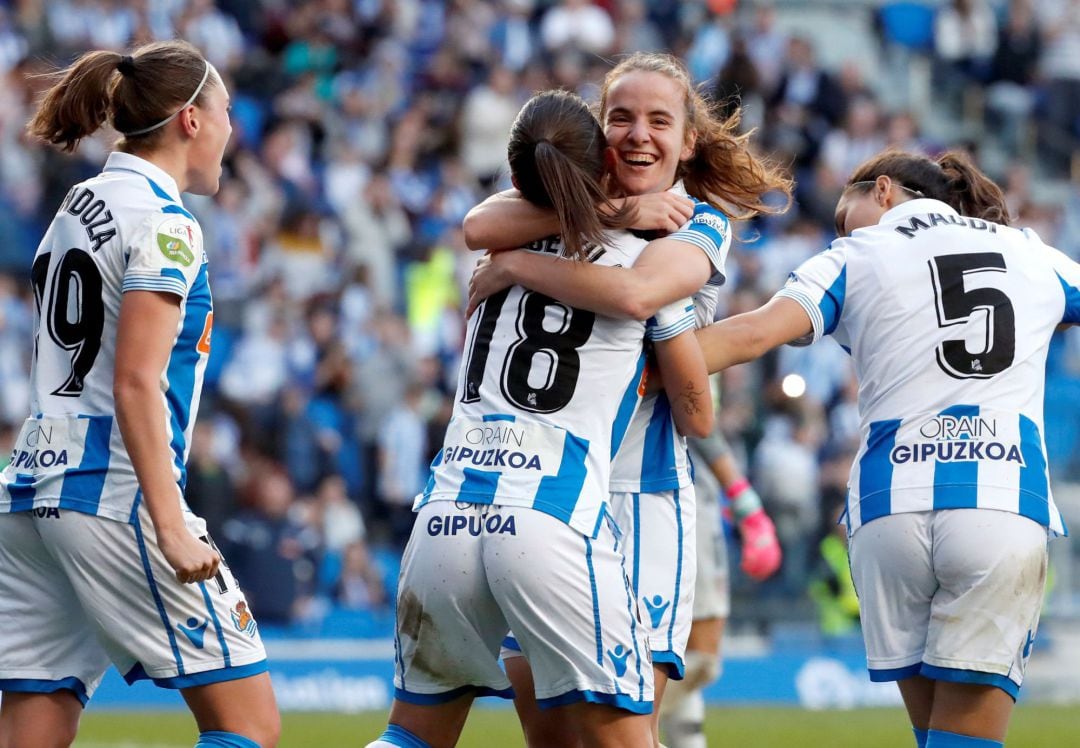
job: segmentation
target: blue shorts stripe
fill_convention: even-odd
[[[173,630],[161,596],[155,581],[140,522],[135,522],[133,526],[136,536],[145,575],[170,644],[177,667],[179,676],[184,676],[185,672],[183,662]]]
[[[649,714],[652,710],[653,701],[635,700],[624,694],[610,694],[601,692],[575,689],[555,697],[537,699],[538,706],[542,709],[546,709],[581,702],[604,704],[637,714]]]
[[[596,642],[596,660],[599,665],[603,666],[603,644],[597,585],[594,566],[592,559],[592,543],[590,538],[585,537],[586,551],[586,560],[591,590],[594,624],[594,634]]]
[[[885,669],[878,669],[868,668],[869,677],[872,682],[890,682],[913,677],[919,674],[922,666],[922,662],[897,668]]]
[[[74,509],[92,514],[97,513],[110,462],[110,440],[114,418],[110,416],[79,416],[89,421],[84,442],[84,452],[79,465],[68,469],[65,473],[62,486],[59,509]]]
[[[218,642],[222,652],[225,668],[231,667],[231,658],[225,636],[208,591],[205,582],[200,582],[199,584],[206,606],[208,614],[216,630]]]
[[[476,697],[482,697],[491,696],[506,699],[514,699],[513,689],[495,689],[484,686],[475,686],[467,685],[441,693],[425,694],[411,692],[405,689],[394,687],[394,698],[407,703],[421,705],[437,705],[452,701],[471,692]]]
[[[638,620],[635,604],[636,599],[636,586],[632,589],[624,568],[622,576],[626,595],[626,600],[631,629],[631,637],[634,643],[635,668],[638,675],[639,687],[639,701],[644,699],[644,676],[636,628]],[[635,500],[635,555],[640,544],[640,539],[638,534],[639,520],[637,509],[638,494],[634,494]],[[616,541],[616,552],[619,544]]]
[[[978,508],[978,461],[964,461],[944,462],[937,460],[935,464],[933,498],[933,506],[934,510],[945,509]],[[960,419],[973,419],[978,417],[980,412],[979,406],[965,405],[954,405],[942,411],[939,415]]]
[[[1020,686],[1007,677],[999,674],[953,668],[935,666],[923,663],[920,669],[920,674],[927,678],[957,683],[963,683],[985,685],[996,687],[1006,692],[1014,701],[1018,698]]]
[[[683,520],[679,489],[674,489],[673,496],[677,530],[677,551],[675,584],[668,628],[667,645],[668,650],[674,651],[673,636],[677,616],[683,567]]]
[[[55,680],[18,678],[10,679],[0,679],[0,692],[25,693],[53,693],[63,690],[71,690],[83,706],[87,704],[89,698],[84,682],[74,676]]]
[[[860,461],[859,493],[861,524],[891,514],[891,491],[893,472],[893,467],[890,457],[892,450],[895,445],[897,431],[901,423],[900,418],[882,421],[872,422],[867,440],[867,448]]]
[[[660,650],[651,652],[654,666],[663,665],[667,671],[669,680],[682,680],[685,676],[685,664],[683,658],[671,650]]]
[[[226,682],[254,676],[268,671],[267,661],[264,659],[250,664],[233,667],[223,667],[191,674],[160,678],[148,676],[142,666],[138,666],[123,677],[130,684],[138,680],[150,679],[157,687],[180,690],[188,688],[222,682]]]

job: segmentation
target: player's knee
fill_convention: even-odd
[[[684,656],[685,671],[682,685],[687,690],[693,690],[702,688],[718,679],[722,668],[720,659],[713,653],[700,652],[695,650],[688,650]]]

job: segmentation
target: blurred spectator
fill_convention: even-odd
[[[237,506],[235,486],[226,464],[237,459],[237,453],[228,451],[226,435],[220,435],[215,421],[202,417],[195,423],[188,463],[185,496],[188,505],[194,513],[206,520],[208,532],[214,539],[224,538],[224,525],[235,512]]]
[[[648,52],[664,50],[664,38],[657,26],[649,17],[647,0],[622,0],[619,6],[619,13],[617,18],[615,47],[621,54],[630,54],[636,51]]]
[[[514,74],[508,67],[494,66],[490,71],[485,84],[473,88],[464,101],[461,119],[462,142],[461,149],[463,162],[472,175],[486,188],[490,189],[496,182],[506,162],[506,150],[509,139],[509,132],[522,102],[517,90]]]
[[[356,505],[348,498],[345,480],[339,475],[330,473],[320,481],[315,494],[316,510],[325,551],[333,553],[347,553],[349,547],[358,543],[362,544],[366,537],[366,527],[362,516]]]
[[[379,496],[388,514],[395,543],[400,547],[404,546],[412,526],[412,502],[425,485],[428,467],[426,434],[420,407],[425,390],[422,384],[415,382],[406,387],[403,400],[392,408],[379,432]]]
[[[935,20],[935,53],[941,65],[941,77],[945,87],[958,92],[969,82],[985,82],[989,74],[991,61],[995,52],[998,38],[996,16],[986,0],[951,0],[938,10]]]
[[[1036,6],[1045,44],[1040,62],[1040,74],[1045,83],[1044,97],[1045,109],[1040,127],[1039,138],[1046,165],[1057,175],[1068,174],[1076,141],[1080,134],[1080,4],[1072,0],[1040,0]]]
[[[225,523],[223,533],[223,551],[251,606],[253,613],[261,620],[270,623],[286,623],[303,618],[307,613],[314,592],[315,574],[320,543],[318,530],[304,522],[294,509],[294,492],[287,475],[280,466],[269,463],[261,466],[251,476],[248,488],[249,507]]]
[[[535,31],[530,22],[530,17],[533,7],[533,0],[501,0],[502,14],[492,25],[490,33],[490,41],[496,63],[514,72],[521,72],[536,56],[540,45]]]
[[[334,598],[339,605],[350,610],[372,610],[384,606],[388,599],[388,594],[383,584],[381,573],[371,557],[367,547],[363,541],[356,541],[345,547],[340,575],[334,590]]]
[[[608,54],[614,42],[615,32],[611,18],[606,11],[587,0],[559,0],[547,10],[542,19],[540,27],[540,37],[543,45],[550,53],[570,47],[592,54]]]
[[[997,47],[991,64],[987,97],[987,109],[1006,147],[1015,156],[1024,146],[1026,124],[1035,107],[1036,95],[1034,88],[1037,78],[1039,61],[1042,50],[1042,41],[1030,0],[1010,0],[1006,21],[1000,28]]]

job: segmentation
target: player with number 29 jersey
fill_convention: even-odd
[[[1050,337],[1059,322],[1080,322],[1080,274],[1075,263],[1030,232],[960,215],[939,200],[915,199],[892,208],[878,225],[860,229],[800,266],[777,295],[799,302],[813,322],[813,340],[829,334],[852,355],[858,378],[862,439],[849,484],[847,523],[851,532],[879,517],[904,512],[965,508],[994,509],[1024,515],[1059,535],[1066,532],[1048,483],[1043,423],[1043,378]]]
[[[172,178],[148,162],[123,152],[112,153],[101,175],[71,188],[38,249],[31,269],[38,319],[31,373],[32,416],[25,422],[7,468],[0,475],[0,512],[15,512],[42,507],[59,507],[125,522],[134,521],[138,503],[138,482],[116,422],[113,390],[116,331],[123,292],[134,290],[162,291],[181,297],[181,314],[169,362],[161,382],[161,396],[166,406],[168,438],[174,454],[174,475],[181,489],[185,482],[185,464],[209,351],[212,308],[201,228],[179,201]]]

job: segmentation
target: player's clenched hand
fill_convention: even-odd
[[[183,583],[192,583],[204,581],[213,577],[217,574],[221,558],[217,551],[206,543],[194,537],[184,526],[174,531],[166,531],[158,534],[158,544],[167,561],[175,572],[177,580]]]
[[[470,316],[480,303],[490,296],[511,286],[513,282],[506,270],[505,265],[512,252],[507,251],[486,254],[478,263],[469,282],[469,297],[466,312],[466,319]]]
[[[781,547],[776,535],[774,524],[764,511],[759,509],[743,519],[738,525],[742,541],[742,556],[740,566],[745,573],[756,581],[761,581],[772,575],[780,566],[782,559]]]
[[[635,216],[632,228],[642,230],[656,230],[668,233],[676,231],[692,217],[694,208],[693,200],[670,192],[660,192],[625,198],[634,208]]]

